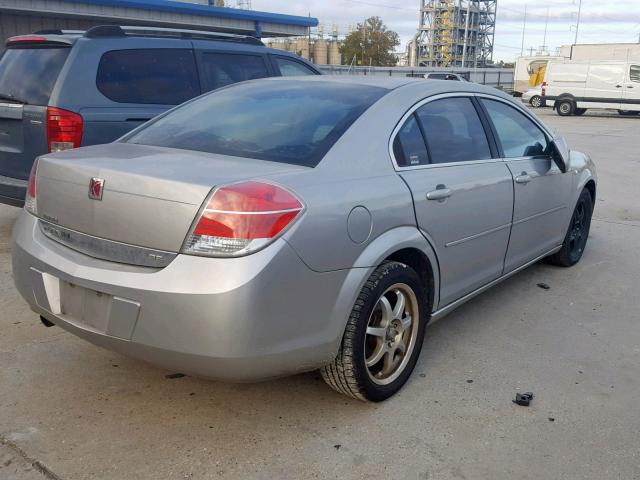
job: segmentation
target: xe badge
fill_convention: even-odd
[[[95,178],[91,178],[89,186],[89,192],[88,194],[90,199],[97,200],[101,201],[102,199],[105,180],[104,179],[93,177]]]

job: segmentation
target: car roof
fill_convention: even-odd
[[[276,77],[261,79],[252,81],[286,82],[294,81],[305,82],[331,82],[345,84],[380,87],[388,90],[407,89],[414,89],[417,93],[429,95],[458,92],[479,93],[493,95],[511,99],[511,97],[503,92],[493,87],[478,84],[471,82],[454,82],[447,80],[425,79],[421,78],[409,77],[372,76],[358,75],[323,75],[317,76]]]

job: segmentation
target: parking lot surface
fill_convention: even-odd
[[[571,147],[588,152],[597,163],[600,183],[589,244],[581,263],[567,270],[539,263],[473,300],[427,329],[424,347],[413,377],[399,394],[383,404],[364,404],[335,394],[313,373],[252,385],[223,384],[190,377],[165,378],[170,372],[100,349],[56,328],[45,328],[17,294],[11,278],[10,230],[20,210],[0,205],[0,479],[189,479],[218,478],[250,479],[353,478],[434,479],[640,479],[640,403],[637,396],[640,391],[640,258],[637,247],[640,243],[640,118],[588,113],[581,117],[559,117],[547,110],[536,111],[546,122],[568,138]],[[510,402],[518,391],[536,394],[530,407],[519,407]]]

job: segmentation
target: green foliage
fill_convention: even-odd
[[[393,50],[401,43],[397,33],[387,29],[380,17],[374,16],[368,19],[363,23],[357,24],[357,29],[350,33],[346,38],[340,48],[344,64],[351,64],[354,58],[356,59],[355,65],[374,66],[396,66],[397,60]]]

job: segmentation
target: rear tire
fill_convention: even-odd
[[[570,116],[574,114],[575,109],[575,105],[573,101],[569,100],[559,100],[556,104],[556,108],[558,115],[563,116]]]
[[[636,115],[640,114],[640,112],[638,111],[634,111],[618,110],[619,115],[628,116]]]
[[[574,113],[576,116],[580,116],[584,114],[587,110],[586,108],[575,108]]]
[[[418,275],[410,266],[397,262],[386,261],[375,270],[362,288],[348,320],[339,351],[335,359],[319,371],[327,384],[339,393],[364,401],[379,402],[391,397],[405,384],[412,372],[418,359],[422,345],[428,316],[428,303],[425,289]]]
[[[548,262],[555,265],[566,267],[572,266],[579,262],[585,249],[589,234],[591,220],[593,209],[593,202],[591,195],[587,189],[583,189],[577,202],[561,249],[556,253],[548,258]]]

